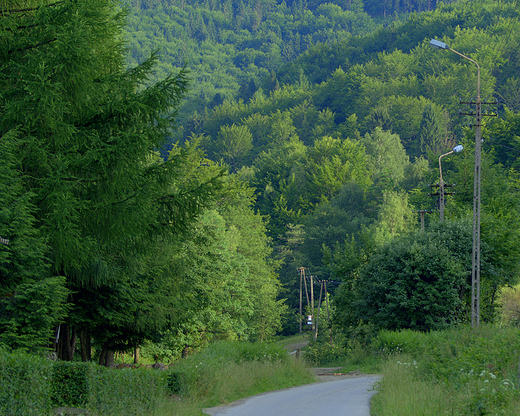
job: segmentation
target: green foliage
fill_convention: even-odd
[[[247,126],[239,126],[234,125],[230,126],[222,126],[218,135],[218,139],[215,144],[216,149],[215,154],[217,160],[221,158],[230,165],[232,171],[236,172],[243,164],[243,162],[248,153],[252,148],[252,144],[253,138]]]
[[[289,363],[287,351],[282,347],[274,343],[226,341],[219,341],[210,344],[208,347],[184,360],[177,362],[168,373],[168,386],[172,392],[177,392],[184,396],[195,396],[201,394],[207,394],[206,391],[215,389],[212,383],[217,381],[219,372],[225,371],[226,368],[236,368],[241,365],[247,365],[253,363],[260,365],[284,365]]]
[[[370,346],[372,350],[384,356],[398,354],[412,354],[415,356],[419,356],[428,352],[428,339],[433,336],[433,332],[427,333],[409,329],[403,329],[398,331],[380,330]]]
[[[51,398],[53,407],[83,407],[90,401],[90,389],[88,377],[90,366],[86,363],[70,362],[58,361],[53,364],[51,381],[52,385]]]
[[[0,389],[0,414],[7,416],[39,416],[43,414],[49,414],[52,408],[51,401],[51,386],[50,381],[52,377],[52,362],[33,355],[29,355],[21,352],[7,353],[4,349],[0,349],[0,381],[2,386]]]
[[[432,152],[436,154],[440,153],[444,150],[443,145],[443,136],[440,124],[434,112],[432,105],[428,104],[424,109],[418,134],[421,152],[425,154]]]
[[[506,109],[505,116],[503,119],[498,120],[489,127],[489,134],[492,148],[494,149],[494,158],[497,163],[501,163],[506,168],[512,168],[517,170],[520,166],[518,160],[518,152],[520,152],[520,114]]]
[[[87,408],[96,414],[125,415],[135,415],[152,414],[165,399],[166,389],[166,372],[149,369],[131,369],[113,370],[98,366],[92,366],[89,372],[90,400]]]
[[[371,165],[375,171],[375,183],[382,182],[378,185],[384,189],[390,189],[394,188],[403,181],[405,168],[409,163],[409,159],[401,143],[398,135],[392,134],[388,131],[384,131],[378,126],[372,134],[367,133],[360,141],[364,145]]]
[[[358,319],[372,323],[378,328],[397,329],[409,328],[426,331],[445,327],[459,322],[464,319],[464,309],[467,293],[467,284],[469,273],[470,231],[468,225],[443,223],[438,227],[426,232],[421,231],[408,234],[392,239],[377,250],[361,270],[357,288],[359,297],[355,307]]]
[[[156,58],[155,54],[135,68],[123,70],[124,52],[121,34],[125,16],[116,3],[94,0],[79,3],[69,0],[32,9],[7,11],[2,21],[1,74],[0,129],[7,168],[1,185],[6,194],[2,201],[0,231],[13,239],[12,253],[2,247],[0,273],[11,275],[2,288],[9,295],[21,284],[18,292],[20,313],[38,312],[24,318],[28,324],[26,329],[22,320],[11,319],[15,309],[2,313],[2,326],[9,325],[6,337],[27,336],[18,343],[23,347],[48,344],[49,328],[63,318],[62,302],[66,294],[50,276],[57,274],[64,277],[66,286],[74,293],[68,298],[70,311],[64,331],[68,335],[79,329],[107,349],[119,347],[125,349],[151,337],[172,323],[175,307],[171,298],[175,296],[170,240],[187,231],[217,190],[223,170],[205,164],[199,150],[189,145],[174,148],[165,162],[157,153],[170,134],[179,104],[187,85],[186,70],[171,73],[153,85],[147,85]],[[67,351],[66,338],[62,337],[59,350],[64,359],[71,360],[74,351]],[[21,273],[20,260],[26,258],[29,272]],[[36,245],[25,253],[21,249],[32,242]],[[33,327],[31,320],[39,320],[37,332]],[[2,300],[3,307],[10,308],[9,300]],[[19,235],[13,231],[17,223],[20,227]],[[36,297],[36,287],[44,290]],[[20,214],[14,214],[13,208],[20,208]],[[43,266],[50,264],[50,271]]]
[[[180,278],[175,298],[179,308],[174,324],[169,330],[162,333],[160,344],[146,346],[147,355],[157,354],[162,360],[173,360],[200,348],[213,339],[240,339],[269,340],[280,327],[281,317],[286,308],[283,299],[277,299],[280,287],[275,270],[276,264],[270,259],[271,249],[263,217],[253,211],[253,190],[233,177],[227,177],[220,192],[215,197],[215,208],[205,212],[175,251],[173,260]]]
[[[35,225],[35,208],[33,198],[33,194],[24,187],[20,163],[16,156],[21,150],[22,142],[17,131],[13,131],[0,137],[0,164],[2,168],[0,172],[0,237],[9,240],[9,245],[0,244],[0,291],[2,296],[12,295],[16,286],[27,280],[38,280],[47,273],[46,257],[49,248],[45,245],[45,240]]]
[[[153,2],[145,6],[141,1],[131,2],[127,33],[130,55],[128,60],[132,65],[141,62],[145,53],[159,48],[163,52],[157,75],[159,79],[166,73],[187,63],[192,74],[194,85],[182,113],[197,111],[200,115],[216,97],[227,98],[243,98],[246,102],[254,93],[258,84],[264,83],[263,89],[270,91],[276,88],[277,79],[269,80],[271,71],[277,71],[281,64],[289,62],[316,44],[324,42],[330,44],[355,35],[368,33],[376,26],[362,8],[355,10],[345,10],[333,4],[309,8],[304,3],[294,4],[244,1],[238,2],[234,1],[220,4],[189,0],[184,2]],[[294,80],[300,80],[297,72]]]
[[[310,365],[315,367],[326,366],[342,365],[345,361],[347,353],[344,347],[338,343],[332,344],[328,342],[314,342],[305,349],[305,359]]]
[[[413,230],[413,226],[414,220],[408,200],[408,195],[402,191],[383,191],[383,198],[378,217],[378,222],[374,224],[374,239],[377,244],[389,243],[393,238],[404,235]]]
[[[447,398],[447,404],[437,411],[449,410],[461,415],[516,414],[520,400],[517,384],[519,355],[517,350],[520,334],[517,328],[510,328],[487,326],[481,326],[478,330],[465,327],[454,328],[447,331],[437,331],[427,334],[410,331],[391,332],[383,331],[373,345],[374,351],[385,354],[399,354],[388,363],[401,369],[402,378],[399,385],[406,379],[411,378],[410,384],[419,383],[422,391],[433,391],[433,384],[443,391],[442,396]],[[423,403],[412,405],[413,399],[404,399],[406,403],[400,414],[418,414],[417,406],[425,407],[424,412],[429,411],[434,404],[419,396]],[[389,400],[390,387],[387,383],[387,373],[390,369],[384,369],[383,383],[379,390],[383,400]],[[375,405],[385,414],[391,414],[391,400],[380,408],[379,397]],[[415,405],[415,413],[411,413],[408,409]],[[407,385],[408,395],[412,386]],[[390,376],[389,381],[395,380]],[[387,413],[383,409],[388,408]]]
[[[27,352],[46,351],[48,342],[53,334],[53,329],[65,316],[68,308],[65,303],[70,292],[65,287],[65,277],[53,277],[16,286],[14,295],[0,299],[0,343],[10,348],[23,350]]]
[[[520,292],[518,286],[511,288],[504,288],[500,291],[498,304],[500,305],[500,323],[503,323],[505,325],[510,325],[520,327]]]

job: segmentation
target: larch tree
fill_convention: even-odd
[[[57,2],[3,2],[0,11],[0,138],[11,141],[23,188],[31,192],[31,203],[35,206],[33,227],[42,234],[49,247],[49,276],[60,276],[75,294],[69,297],[71,312],[61,327],[59,350],[61,358],[71,360],[78,333],[90,339],[89,328],[104,325],[115,338],[144,314],[136,312],[132,318],[100,313],[100,308],[92,307],[90,315],[77,312],[83,298],[104,289],[114,298],[122,284],[130,288],[143,273],[153,280],[145,258],[154,251],[159,240],[177,235],[187,229],[201,211],[217,185],[219,172],[206,176],[194,173],[205,166],[186,163],[197,158],[192,148],[178,149],[166,162],[154,153],[163,146],[174,123],[177,108],[187,86],[186,71],[171,75],[151,86],[145,87],[153,69],[154,55],[136,68],[125,70],[123,31],[125,12],[120,10],[118,2],[107,0],[66,0]],[[119,342],[106,342],[103,346],[108,350],[129,340],[124,338]],[[161,288],[148,282],[156,291]]]

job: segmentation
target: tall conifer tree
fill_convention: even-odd
[[[16,136],[15,150],[23,187],[34,195],[31,201],[36,206],[34,227],[42,231],[50,247],[51,273],[65,277],[67,286],[74,289],[73,306],[81,304],[83,298],[99,302],[104,296],[90,296],[101,291],[111,298],[133,287],[140,276],[147,275],[147,283],[138,286],[146,299],[129,296],[128,301],[143,302],[149,306],[152,297],[143,294],[152,289],[153,273],[144,272],[146,253],[153,252],[156,241],[184,231],[202,209],[216,184],[217,172],[206,177],[197,173],[199,159],[190,149],[178,149],[167,162],[153,154],[164,145],[172,126],[178,105],[187,85],[185,71],[170,76],[152,86],[145,88],[155,60],[153,56],[135,69],[125,70],[122,31],[126,16],[115,0],[65,0],[57,2],[4,2],[0,8],[0,135],[4,141]],[[62,359],[72,359],[77,333],[105,325],[106,348],[127,343],[130,338],[123,333],[136,323],[139,307],[133,304],[134,316],[99,312],[103,309],[92,304],[89,313],[82,314],[73,308],[66,325],[62,326],[60,352]],[[124,338],[116,342],[107,342],[111,335]]]

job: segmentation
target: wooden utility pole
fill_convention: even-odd
[[[420,210],[418,211],[411,211],[414,213],[418,213],[420,214],[421,222],[421,230],[424,231],[425,229],[425,214],[433,212],[433,211],[424,210]],[[430,195],[429,193],[428,195]]]
[[[313,331],[315,327],[314,310],[314,300],[313,281],[313,275],[310,275],[310,283],[311,301],[311,308],[312,324],[311,328]]]
[[[307,288],[307,284],[305,274],[305,269],[307,268],[301,267],[298,269],[300,273],[300,286],[299,307],[300,305],[299,312],[300,316],[299,323],[299,332],[301,335],[302,331],[302,321],[303,317],[302,312],[302,281],[304,282],[307,302],[307,305],[309,305],[309,297]]]
[[[332,344],[332,331],[330,319],[329,304],[328,300],[327,285],[327,281],[324,281],[325,296],[327,312],[327,319],[329,326],[330,343]]]
[[[300,268],[300,282],[299,301],[299,333],[301,336],[302,332],[302,282],[304,270],[303,268]]]
[[[314,340],[316,341],[318,334],[319,318],[321,306],[322,293],[323,289],[323,281],[321,281],[320,288],[320,295],[318,304],[318,308],[316,320],[316,325],[314,335]]]

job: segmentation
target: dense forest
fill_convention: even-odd
[[[477,67],[453,53],[436,51],[427,44],[433,38],[440,39],[480,64],[480,95],[485,103],[483,113],[499,117],[484,117],[483,225],[486,255],[482,268],[487,280],[483,287],[486,297],[484,317],[492,319],[498,288],[516,281],[518,257],[515,215],[518,198],[518,112],[520,108],[518,10],[517,2],[464,1],[451,3],[402,5],[364,2],[315,4],[258,2],[249,6],[241,2],[227,9],[221,4],[171,4],[155,8],[135,4],[134,17],[143,13],[155,16],[155,37],[142,38],[141,21],[132,20],[128,27],[130,62],[139,58],[134,52],[158,38],[191,33],[190,42],[182,42],[186,60],[178,58],[179,48],[165,49],[163,65],[186,63],[194,86],[188,104],[180,111],[179,126],[170,141],[183,143],[197,140],[211,160],[226,164],[231,172],[256,190],[255,210],[265,216],[276,260],[281,262],[279,273],[288,305],[296,312],[299,298],[299,270],[302,266],[318,278],[345,282],[335,300],[344,310],[336,314],[340,327],[356,326],[357,319],[370,311],[345,318],[345,309],[361,309],[368,298],[361,290],[373,254],[402,238],[407,250],[417,245],[418,211],[427,211],[425,224],[449,242],[454,231],[437,227],[438,198],[429,196],[439,181],[438,157],[461,142],[466,152],[443,160],[447,183],[458,183],[454,196],[446,196],[448,218],[466,231],[457,238],[468,243],[463,247],[436,248],[439,256],[446,249],[464,271],[450,287],[457,287],[455,318],[449,312],[438,312],[438,323],[467,320],[471,215],[473,192],[474,104],[477,91]],[[217,29],[201,39],[194,35],[194,22]],[[441,256],[424,262],[448,265]],[[437,241],[434,235],[423,244],[425,250]],[[298,327],[290,318],[285,327],[288,332]],[[175,21],[180,13],[199,17]],[[227,17],[214,25],[221,12]],[[215,78],[231,80],[225,86]],[[451,273],[443,269],[439,275]]]
[[[107,0],[46,2],[28,1],[0,5],[1,111],[0,236],[9,242],[0,246],[0,344],[10,348],[45,349],[52,345],[63,359],[73,359],[76,349],[84,359],[110,364],[114,352],[143,346],[156,355],[176,359],[214,339],[265,340],[282,330],[285,334],[299,331],[300,270],[329,285],[332,327],[349,336],[381,328],[430,330],[468,321],[470,300],[475,121],[477,83],[484,103],[482,158],[482,320],[494,320],[500,288],[518,283],[520,255],[520,183],[518,156],[520,152],[520,9],[515,1],[470,0],[453,2],[295,1],[130,1],[125,9]],[[442,159],[443,180],[457,191],[446,196],[445,221],[439,221],[438,198],[432,195],[439,181],[439,157],[458,144],[465,150]],[[435,37],[479,64],[480,68],[448,50],[433,50],[427,43]],[[418,211],[425,211],[425,230],[421,230]]]

